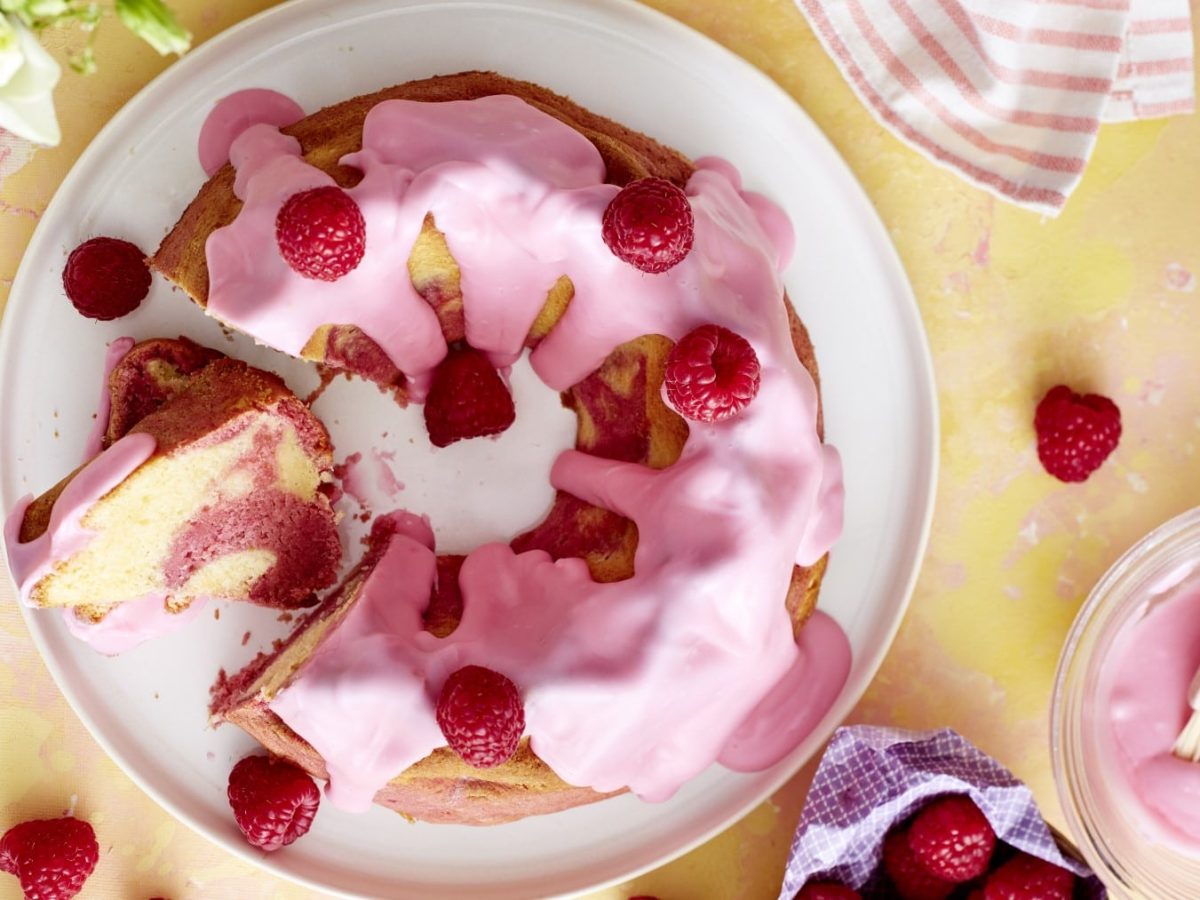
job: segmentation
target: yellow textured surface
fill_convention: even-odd
[[[1047,748],[1047,714],[1052,677],[1062,639],[1088,588],[1121,551],[1150,527],[1200,501],[1200,371],[1197,367],[1200,295],[1188,273],[1200,273],[1200,124],[1196,117],[1105,127],[1082,185],[1059,220],[1047,220],[1000,203],[926,161],[885,132],[860,105],[816,42],[792,0],[651,0],[651,4],[723,43],[780,82],[825,130],[863,183],[892,235],[916,290],[933,349],[942,405],[942,470],[932,539],[913,604],[892,652],[853,719],[919,728],[952,725],[1029,782],[1052,821],[1059,822]],[[74,808],[99,831],[103,858],[84,898],[299,898],[311,895],[242,864],[168,817],[108,761],[57,694],[11,602],[0,602],[0,829],[28,817]],[[103,122],[165,63],[117,27],[108,27],[96,47],[102,73],[86,81],[68,73],[57,93],[65,143],[39,154],[0,187],[0,303],[38,217],[70,165]],[[596,898],[652,894],[666,900],[773,898],[810,774],[805,772],[740,823],[685,858]],[[1123,409],[1125,436],[1114,458],[1085,485],[1067,487],[1042,474],[1035,457],[1031,408],[1044,390],[1058,381],[1108,393]],[[264,0],[173,0],[183,19],[201,40],[270,4]],[[19,897],[14,880],[0,876],[0,900]]]

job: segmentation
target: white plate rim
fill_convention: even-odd
[[[932,356],[917,302],[898,254],[868,196],[829,139],[784,89],[752,64],[714,40],[663,13],[632,0],[588,0],[621,15],[642,18],[644,22],[687,39],[743,70],[744,77],[757,82],[756,91],[786,100],[811,133],[811,149],[827,157],[831,168],[845,175],[844,192],[855,216],[867,228],[881,267],[888,270],[907,330],[920,400],[927,404],[925,427],[913,436],[920,445],[921,478],[927,486],[919,528],[909,539],[911,563],[894,616],[875,652],[861,669],[856,683],[848,686],[822,722],[832,722],[825,739],[859,702],[889,651],[909,605],[927,547],[934,512],[940,461],[939,430],[940,415]],[[70,197],[75,184],[83,180],[112,140],[148,99],[168,89],[248,32],[262,28],[274,18],[335,6],[337,0],[293,0],[286,4],[268,8],[222,31],[147,82],[96,134],[60,184],[43,215],[44,220]],[[33,611],[19,604],[34,645],[67,703],[107,755],[142,790],[178,820],[236,857],[277,877],[332,896],[363,897],[273,864],[270,856],[218,836],[166,796],[114,747],[72,688],[49,648]],[[785,770],[747,799],[738,813],[673,848],[652,862],[634,867],[603,881],[554,895],[567,897],[611,887],[662,866],[692,850],[729,828],[792,779],[803,763]],[[10,290],[9,302],[22,294],[24,282],[33,278],[25,261],[40,255],[47,231],[38,225],[27,246]],[[17,330],[7,314],[0,323],[0,385],[4,382]],[[425,0],[395,0],[394,7],[416,8],[460,4],[468,6],[501,5],[503,1],[445,0],[435,5]],[[549,0],[508,0],[509,5],[553,7]],[[1,556],[0,568],[7,568]]]

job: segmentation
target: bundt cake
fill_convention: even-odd
[[[334,583],[341,554],[335,515],[327,495],[332,463],[330,441],[324,427],[279,378],[181,338],[152,340],[133,346],[110,371],[106,426],[98,441],[101,452],[36,499],[23,499],[6,522],[7,555],[22,599],[29,606],[66,608],[73,631],[111,653],[181,622],[180,613],[203,599],[242,599],[267,606],[293,608],[311,603],[314,592]]]
[[[627,789],[659,801],[717,759],[733,768],[761,768],[783,757],[830,706],[849,670],[849,644],[832,620],[813,610],[828,550],[840,533],[842,489],[839,457],[822,442],[816,362],[808,336],[784,295],[780,273],[791,255],[792,231],[781,209],[742,187],[734,167],[711,157],[694,163],[674,151],[535,85],[473,71],[414,82],[335,105],[281,128],[268,121],[228,136],[230,161],[207,181],[153,257],[153,266],[221,321],[279,350],[369,378],[406,400],[421,402],[447,353],[469,345],[501,369],[528,355],[534,370],[579,417],[576,449],[560,455],[550,476],[558,498],[542,523],[510,543],[482,545],[464,558],[436,556],[428,526],[402,513],[383,521],[365,560],[342,586],[299,625],[286,644],[214,687],[213,719],[236,722],[271,749],[330,781],[330,799],[351,810],[377,802],[429,821],[487,824],[578,805]],[[523,695],[525,735],[512,759],[494,768],[472,768],[446,747],[433,710],[447,678],[465,667],[482,667],[510,678]],[[625,262],[602,234],[602,218],[624,186],[655,178],[675,186],[695,223],[685,259],[656,274]],[[667,365],[700,327],[733,334],[754,356],[754,381],[732,418],[681,417],[665,400]],[[284,223],[296,198],[325,204],[316,258],[297,264]],[[746,754],[746,734],[756,734],[757,750]]]

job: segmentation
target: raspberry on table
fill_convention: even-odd
[[[1072,900],[1075,883],[1075,875],[1069,871],[1032,855],[1020,852],[989,875],[985,883],[983,894],[984,900]]]
[[[506,762],[517,749],[525,724],[523,704],[516,685],[504,675],[480,666],[470,665],[457,670],[447,680],[440,693],[436,707],[436,718],[449,746],[468,764],[477,768],[491,768]]]
[[[862,900],[862,896],[857,890],[838,884],[830,882],[807,882],[792,900]]]
[[[1122,431],[1120,410],[1111,399],[1097,394],[1078,394],[1065,385],[1057,385],[1048,391],[1036,408],[1034,421],[1039,459],[1048,473],[1064,482],[1081,482],[1087,479],[1117,447]]]
[[[323,186],[294,194],[281,206],[276,219],[276,239],[282,256],[291,268],[303,277],[331,282],[347,275],[359,265],[365,253],[366,224],[359,206],[348,193],[336,186]]]
[[[883,850],[883,862],[885,871],[902,900],[945,900],[956,887],[955,883],[939,877],[928,870],[916,857],[909,846],[908,835],[904,828],[890,832],[885,840]]]
[[[97,864],[99,849],[93,828],[89,823],[72,817],[32,820],[13,826],[0,840],[0,870],[17,876],[27,900],[67,900],[77,895]]]
[[[916,816],[908,830],[909,845],[915,857],[936,876],[955,882],[968,881],[984,873],[987,869],[995,846],[996,835],[986,817],[970,798],[962,795],[940,797],[924,807]]]
[[[151,285],[151,274],[145,260],[145,255],[136,245],[124,240],[102,236],[85,241],[72,251],[63,270],[63,283],[66,294],[78,312],[85,317],[103,321],[119,318],[135,310],[147,295]]]
[[[761,369],[757,354],[746,339],[728,329],[709,323],[694,329],[677,342],[668,355],[664,377],[664,384],[668,400],[677,411],[686,418],[702,422],[717,422],[736,416],[756,397],[761,384]]]
[[[230,774],[227,795],[238,826],[250,844],[266,851],[274,851],[295,841],[309,830],[320,804],[320,792],[315,782],[305,771],[292,763],[266,756],[257,755],[244,758],[236,764]]]
[[[644,272],[656,274],[666,271],[681,262],[692,248],[694,240],[694,217],[687,195],[671,181],[661,178],[649,177],[632,182],[621,189],[606,207],[602,221],[602,239],[617,257]]]
[[[445,447],[459,440],[500,434],[515,422],[515,408],[510,391],[497,371],[482,353],[468,346],[452,347],[434,373],[430,390],[424,406],[424,418],[431,443],[438,447]]]

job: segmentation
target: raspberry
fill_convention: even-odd
[[[605,243],[618,258],[647,273],[661,273],[678,264],[691,250],[694,239],[694,220],[690,203],[685,193],[669,180],[651,177],[632,182],[620,190],[605,209],[602,222],[602,236]]]
[[[940,798],[927,805],[915,818],[908,830],[909,847],[918,860],[935,875],[954,882],[968,881],[986,872],[995,844],[995,834],[986,817],[968,797],[959,795]]]
[[[793,900],[862,900],[862,895],[856,890],[839,884],[827,882],[812,882],[805,884]]]
[[[0,840],[0,870],[17,876],[27,900],[66,900],[77,895],[97,864],[99,848],[92,826],[88,823],[72,817],[28,821],[14,826]]]
[[[890,833],[885,840],[883,851],[884,868],[902,900],[945,900],[956,886],[953,882],[938,877],[923,866],[910,849],[907,832],[903,830],[897,830]]]
[[[283,204],[276,218],[276,237],[281,254],[290,267],[303,277],[332,282],[346,275],[358,266],[365,252],[365,221],[357,204],[345,191],[335,186],[325,186],[294,194]]]
[[[758,358],[752,346],[741,336],[720,326],[710,324],[698,327],[683,337],[672,349],[667,359],[664,381],[668,400],[686,418],[703,422],[718,422],[736,415],[754,399],[760,387],[761,373]]]
[[[292,763],[263,756],[249,756],[239,761],[230,772],[227,795],[238,825],[249,843],[265,851],[274,851],[293,842],[309,830],[320,803],[320,791],[308,774]]]
[[[499,673],[483,667],[471,665],[458,670],[451,675],[443,687],[436,705],[437,721],[450,747],[469,764],[477,768],[489,768],[497,766],[509,759],[516,750],[524,729],[524,709],[518,690],[511,680]]]
[[[81,244],[72,251],[63,270],[63,283],[66,294],[78,312],[85,317],[105,321],[118,318],[135,310],[148,293],[151,285],[151,276],[142,251],[135,245],[127,241],[108,237],[96,237]]]
[[[1056,865],[1025,853],[1019,853],[990,874],[985,884],[983,894],[984,900],[1072,900],[1075,878],[1074,874]]]
[[[1117,447],[1122,431],[1120,410],[1110,398],[1095,394],[1079,395],[1063,384],[1052,388],[1038,404],[1034,420],[1039,458],[1048,473],[1064,482],[1081,482],[1087,479]]]
[[[515,409],[510,392],[498,373],[484,355],[471,347],[451,348],[451,350],[435,371],[430,391],[425,403],[424,416],[430,441],[434,446],[445,447],[459,440],[497,434],[506,430],[515,421]]]

